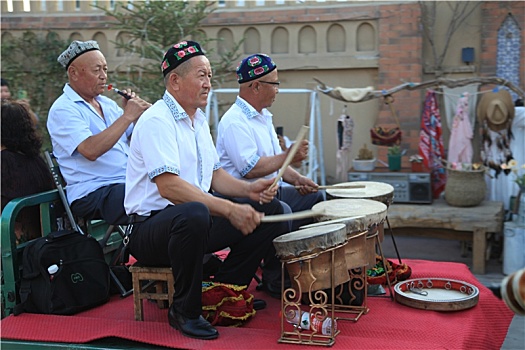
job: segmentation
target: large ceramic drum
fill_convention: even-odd
[[[345,198],[352,199],[369,199],[381,202],[388,206],[392,204],[394,196],[394,187],[388,183],[367,181],[356,181],[354,182],[340,183],[331,188],[326,190],[327,197],[331,199],[341,199]],[[360,185],[365,187],[360,188],[342,189],[337,189],[338,186],[347,186],[349,185]]]
[[[334,224],[345,224],[348,242],[344,247],[345,253],[345,258],[347,265],[347,269],[350,270],[368,265],[368,255],[366,247],[366,236],[368,228],[366,216],[357,216],[355,217],[348,217],[319,222],[300,227],[303,229],[318,227]]]
[[[337,219],[341,219],[350,216],[360,216],[364,217],[364,222],[368,230],[366,242],[366,247],[368,258],[368,265],[371,267],[375,266],[376,260],[375,246],[378,235],[378,227],[381,227],[387,215],[387,206],[379,201],[368,199],[332,199],[334,200],[324,201],[316,204],[312,209],[323,213],[317,219],[321,221],[327,221]]]
[[[273,240],[277,255],[285,264],[291,279],[293,288],[301,293],[331,288],[332,286],[332,267],[334,270],[334,286],[340,285],[350,280],[350,276],[347,269],[344,247],[347,241],[346,226],[343,224],[333,224],[318,227],[303,229],[279,236]],[[332,251],[334,256],[334,262],[332,265]]]

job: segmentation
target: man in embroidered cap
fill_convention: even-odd
[[[286,152],[282,152],[272,119],[272,115],[267,108],[271,106],[279,90],[278,68],[270,57],[261,53],[248,56],[242,60],[236,70],[239,87],[239,94],[235,102],[223,116],[218,124],[217,149],[221,163],[224,169],[236,178],[251,182],[261,178],[267,179],[275,177],[285,161],[290,148]],[[277,195],[286,213],[311,209],[314,204],[324,200],[324,195],[322,191],[317,191],[318,185],[289,166],[285,170],[283,177],[284,182],[299,187],[298,191],[292,186],[280,186]],[[263,288],[273,296],[279,297],[281,280],[280,274],[263,273]],[[299,162],[306,158],[308,150],[308,141],[303,140],[291,163]],[[293,221],[290,231],[296,231],[300,226],[310,223],[311,219]],[[269,251],[270,256],[275,252]]]
[[[107,63],[96,41],[73,41],[67,49],[58,57],[58,61],[66,70],[69,82],[65,84],[62,95],[54,102],[49,112],[47,126],[52,142],[53,152],[57,159],[62,174],[67,184],[67,197],[74,214],[87,219],[102,219],[111,224],[127,224],[128,220],[123,207],[125,175],[129,146],[129,139],[133,129],[133,124],[151,104],[141,99],[130,90],[126,90],[127,98],[122,98],[123,110],[113,100],[101,95],[104,91],[107,83]]]
[[[219,334],[202,315],[202,259],[204,254],[230,247],[230,252],[213,278],[218,282],[247,286],[251,281],[264,255],[272,244],[273,239],[287,231],[287,223],[261,224],[262,215],[283,214],[281,204],[274,198],[275,190],[268,190],[273,180],[262,179],[253,183],[237,180],[222,169],[211,136],[206,117],[202,110],[206,105],[211,86],[212,71],[210,63],[199,44],[193,41],[183,41],[174,45],[165,53],[161,66],[166,90],[162,99],[157,102],[138,120],[131,143],[131,151],[127,169],[125,207],[134,224],[129,245],[131,253],[141,264],[171,266],[175,282],[175,294],[168,315],[169,324],[186,336],[202,339],[215,339]]]

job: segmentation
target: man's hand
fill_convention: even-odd
[[[127,89],[123,91],[130,98],[128,99],[124,97],[122,99],[122,103],[124,111],[123,117],[124,117],[131,121],[131,123],[135,123],[140,117],[144,111],[148,109],[152,104],[142,99],[137,95],[129,89]]]
[[[271,202],[275,196],[277,192],[278,186],[274,186],[273,188],[269,188],[273,183],[275,179],[260,179],[256,181],[249,184],[249,198],[262,204]]]
[[[293,185],[301,187],[297,190],[299,191],[301,195],[307,195],[305,194],[313,193],[318,191],[318,184],[317,184],[310,179],[304,176],[299,176]]]
[[[308,140],[302,140],[293,158],[292,159],[291,164],[294,164],[298,163],[299,164],[307,157],[308,153],[309,144]],[[290,152],[293,147],[293,143],[287,150],[287,153]]]
[[[257,212],[254,208],[247,204],[234,204],[233,208],[230,212],[228,219],[233,226],[242,232],[242,234],[246,236],[254,231],[259,224],[261,219],[264,215],[263,213]]]
[[[280,135],[277,135],[280,147],[282,151],[286,151],[288,148],[286,147],[286,143],[284,137]]]

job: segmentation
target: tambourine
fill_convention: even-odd
[[[401,304],[420,309],[440,311],[455,311],[467,309],[477,305],[479,298],[479,289],[475,286],[466,282],[457,280],[440,278],[421,278],[419,279],[412,279],[401,282],[395,285],[394,289],[395,293],[395,300]]]

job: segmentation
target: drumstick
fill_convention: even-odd
[[[295,220],[313,217],[322,215],[324,211],[322,210],[305,210],[297,212],[286,214],[281,214],[265,216],[260,219],[261,223],[271,223],[284,221]]]
[[[317,189],[321,190],[322,189],[357,189],[366,188],[366,186],[364,185],[340,185],[342,186],[334,185],[322,185],[317,187]],[[295,186],[294,185],[295,189],[299,189],[303,186]]]
[[[280,169],[278,174],[273,184],[269,187],[270,189],[274,187],[278,182],[279,180],[283,175],[286,169],[290,164],[293,158],[299,147],[300,143],[306,134],[310,127],[303,125],[300,130],[295,141],[286,158],[285,161]]]

